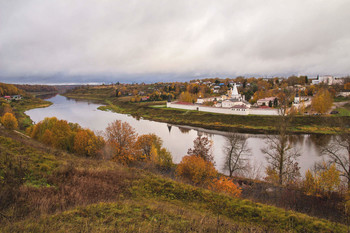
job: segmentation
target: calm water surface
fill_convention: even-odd
[[[224,155],[222,149],[225,143],[225,132],[196,129],[188,127],[171,126],[165,123],[158,122],[140,119],[138,120],[128,115],[102,111],[96,109],[101,105],[85,101],[80,101],[69,99],[68,98],[58,95],[47,100],[53,103],[50,107],[44,108],[33,109],[26,112],[31,118],[36,123],[42,120],[46,117],[55,117],[79,124],[85,128],[89,128],[95,131],[104,131],[108,124],[116,120],[121,120],[127,122],[133,127],[139,135],[153,133],[159,136],[163,141],[163,145],[172,153],[174,162],[179,163],[183,156],[187,154],[187,150],[193,146],[193,141],[199,134],[203,134],[209,137],[213,142],[213,153],[217,169],[222,171]],[[323,159],[319,154],[317,143],[323,140],[322,136],[308,135],[293,135],[291,138],[294,146],[300,150],[301,156],[297,158],[301,169],[303,175],[307,169],[312,167],[315,163]],[[253,168],[262,174],[266,165],[265,155],[261,153],[261,148],[265,147],[266,143],[263,135],[245,134],[248,138],[248,144],[251,149],[250,163]]]

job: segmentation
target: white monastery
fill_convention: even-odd
[[[192,104],[193,103],[181,102],[168,102],[166,107],[173,108],[192,110],[225,114],[240,115],[250,115],[248,114],[257,115],[278,115],[278,110],[271,108],[256,108],[252,107],[250,103],[246,101],[244,95],[239,94],[236,83],[233,87],[229,89],[227,95],[224,95],[216,97],[204,98],[199,97],[196,103]],[[214,102],[214,106],[207,106],[203,104],[206,102]]]

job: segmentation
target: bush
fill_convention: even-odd
[[[212,180],[214,178],[217,176],[217,172],[214,166],[211,162],[205,160],[199,156],[193,155],[189,155],[191,156],[184,156],[182,160],[178,166],[176,170],[176,175],[182,179],[188,182],[192,183],[196,185],[205,185],[209,184]]]
[[[4,126],[5,128],[10,129],[12,130],[17,128],[18,127],[18,123],[16,117],[11,113],[5,113],[3,117],[1,118],[1,122]]]
[[[212,190],[225,193],[231,196],[235,197],[239,197],[241,194],[242,190],[235,185],[229,178],[225,177],[221,177],[217,179],[214,179],[212,184],[208,187]]]

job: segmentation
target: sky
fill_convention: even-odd
[[[350,74],[350,0],[238,0],[178,0],[174,1],[158,0],[24,0],[0,0],[0,82],[23,83],[42,83],[133,82],[181,81],[199,78],[247,76],[264,77],[299,75],[315,76],[320,75],[346,76]]]

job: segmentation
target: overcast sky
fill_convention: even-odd
[[[243,0],[213,1],[200,0],[196,1],[186,0],[120,0],[0,0],[0,81],[25,83],[32,82],[88,82],[133,81],[188,80],[197,77],[234,77],[240,75],[250,76],[307,75],[311,76],[328,74],[337,76],[350,75],[350,0]]]

